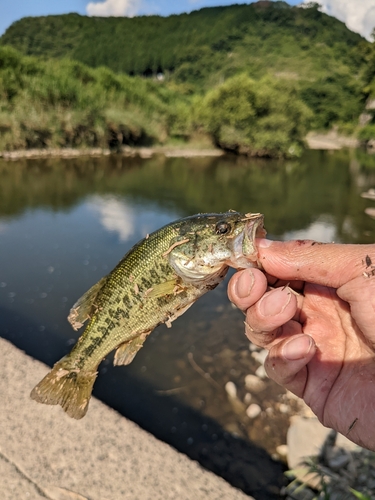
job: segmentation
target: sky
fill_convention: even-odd
[[[26,16],[41,16],[74,12],[84,15],[95,16],[123,16],[132,17],[138,15],[147,15],[156,14],[164,16],[195,10],[205,7],[229,5],[235,3],[251,3],[250,1],[232,0],[101,0],[90,1],[86,0],[36,0],[0,0],[0,36],[15,21]],[[372,31],[375,27],[375,0],[318,0],[322,7],[323,12],[336,17],[347,24],[348,28],[369,39]],[[287,0],[289,4],[294,5],[300,4],[302,0]],[[303,0],[306,4],[309,0]]]

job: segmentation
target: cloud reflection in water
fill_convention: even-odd
[[[335,223],[333,219],[329,216],[323,215],[313,222],[308,226],[304,229],[286,232],[283,236],[283,240],[300,239],[309,239],[317,241],[326,243],[333,242],[338,242],[337,228]]]
[[[107,231],[117,233],[120,241],[126,241],[135,233],[134,220],[134,214],[133,210],[129,205],[113,196],[107,196],[105,197],[93,196],[88,203],[88,207],[95,212],[98,213],[100,222]]]

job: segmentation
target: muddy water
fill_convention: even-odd
[[[112,268],[129,248],[146,234],[179,217],[201,212],[225,211],[231,209],[264,213],[269,237],[281,239],[310,237],[322,241],[369,243],[375,239],[375,222],[363,212],[375,203],[360,197],[361,192],[375,186],[375,159],[357,152],[311,152],[296,162],[262,162],[230,157],[182,159],[157,157],[145,160],[119,157],[5,161],[0,161],[0,334],[33,356],[51,365],[69,350],[78,336],[65,321],[69,309],[78,297]],[[276,447],[284,442],[290,416],[299,411],[298,402],[289,398],[273,383],[265,378],[261,390],[250,390],[245,384],[245,376],[259,372],[259,356],[251,351],[243,332],[243,316],[227,301],[225,283],[204,297],[169,329],[159,326],[130,366],[112,369],[110,357],[101,366],[94,394],[129,418],[258,499],[279,498],[283,467],[275,454]],[[257,404],[262,412],[252,419],[245,413],[250,404]],[[237,390],[236,398],[229,397],[225,387],[228,382]]]

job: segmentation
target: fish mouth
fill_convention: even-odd
[[[237,269],[252,267],[256,266],[261,268],[258,258],[258,251],[256,245],[256,238],[262,238],[266,236],[266,231],[263,224],[264,222],[264,218],[263,214],[256,213],[258,214],[246,214],[244,221],[246,221],[243,231],[233,239],[232,256],[228,264]]]

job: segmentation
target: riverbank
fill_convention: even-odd
[[[164,500],[178,498],[184,500],[206,500],[224,498],[235,500],[248,500],[252,498],[231,486],[221,478],[203,469],[195,462],[154,437],[95,398],[90,402],[90,413],[81,421],[71,420],[57,407],[50,407],[37,404],[28,397],[33,385],[47,373],[47,366],[31,358],[5,340],[0,338],[0,359],[2,370],[0,381],[0,400],[2,404],[0,415],[0,495],[3,500],[13,500],[17,498],[60,500],[112,500],[121,499]]]
[[[10,151],[6,151],[0,152],[0,157],[9,160],[17,160],[23,158],[37,159],[42,158],[74,158],[82,156],[89,156],[93,157],[104,156],[109,156],[112,152],[108,149],[96,148],[84,149],[62,148],[55,148],[51,149],[34,149]],[[142,158],[149,158],[156,154],[160,154],[169,157],[212,157],[221,156],[225,154],[224,150],[216,149],[183,148],[161,147],[124,147],[119,153],[125,156],[132,157],[138,156]]]
[[[221,149],[207,146],[203,147],[193,145],[183,146],[166,146],[144,147],[132,147],[126,146],[120,149],[119,153],[125,156],[132,157],[149,158],[155,155],[163,155],[167,157],[184,157],[188,158],[197,157],[217,157],[225,155],[225,151]],[[70,148],[48,148],[46,149],[33,149],[9,151],[0,151],[0,158],[11,160],[15,160],[23,158],[37,159],[40,158],[74,158],[82,156],[88,156],[92,157],[105,156],[112,154],[111,149],[99,148],[84,148],[80,149]],[[356,148],[360,146],[359,142],[356,138],[339,135],[336,131],[331,131],[327,133],[310,132],[306,137],[306,142],[309,149],[330,150],[337,150],[345,148]]]
[[[336,130],[332,130],[326,133],[313,132],[313,131],[308,133],[306,139],[309,149],[330,150],[337,150],[345,148],[351,149],[354,148],[358,148],[360,145],[360,141],[354,137],[339,135]]]

